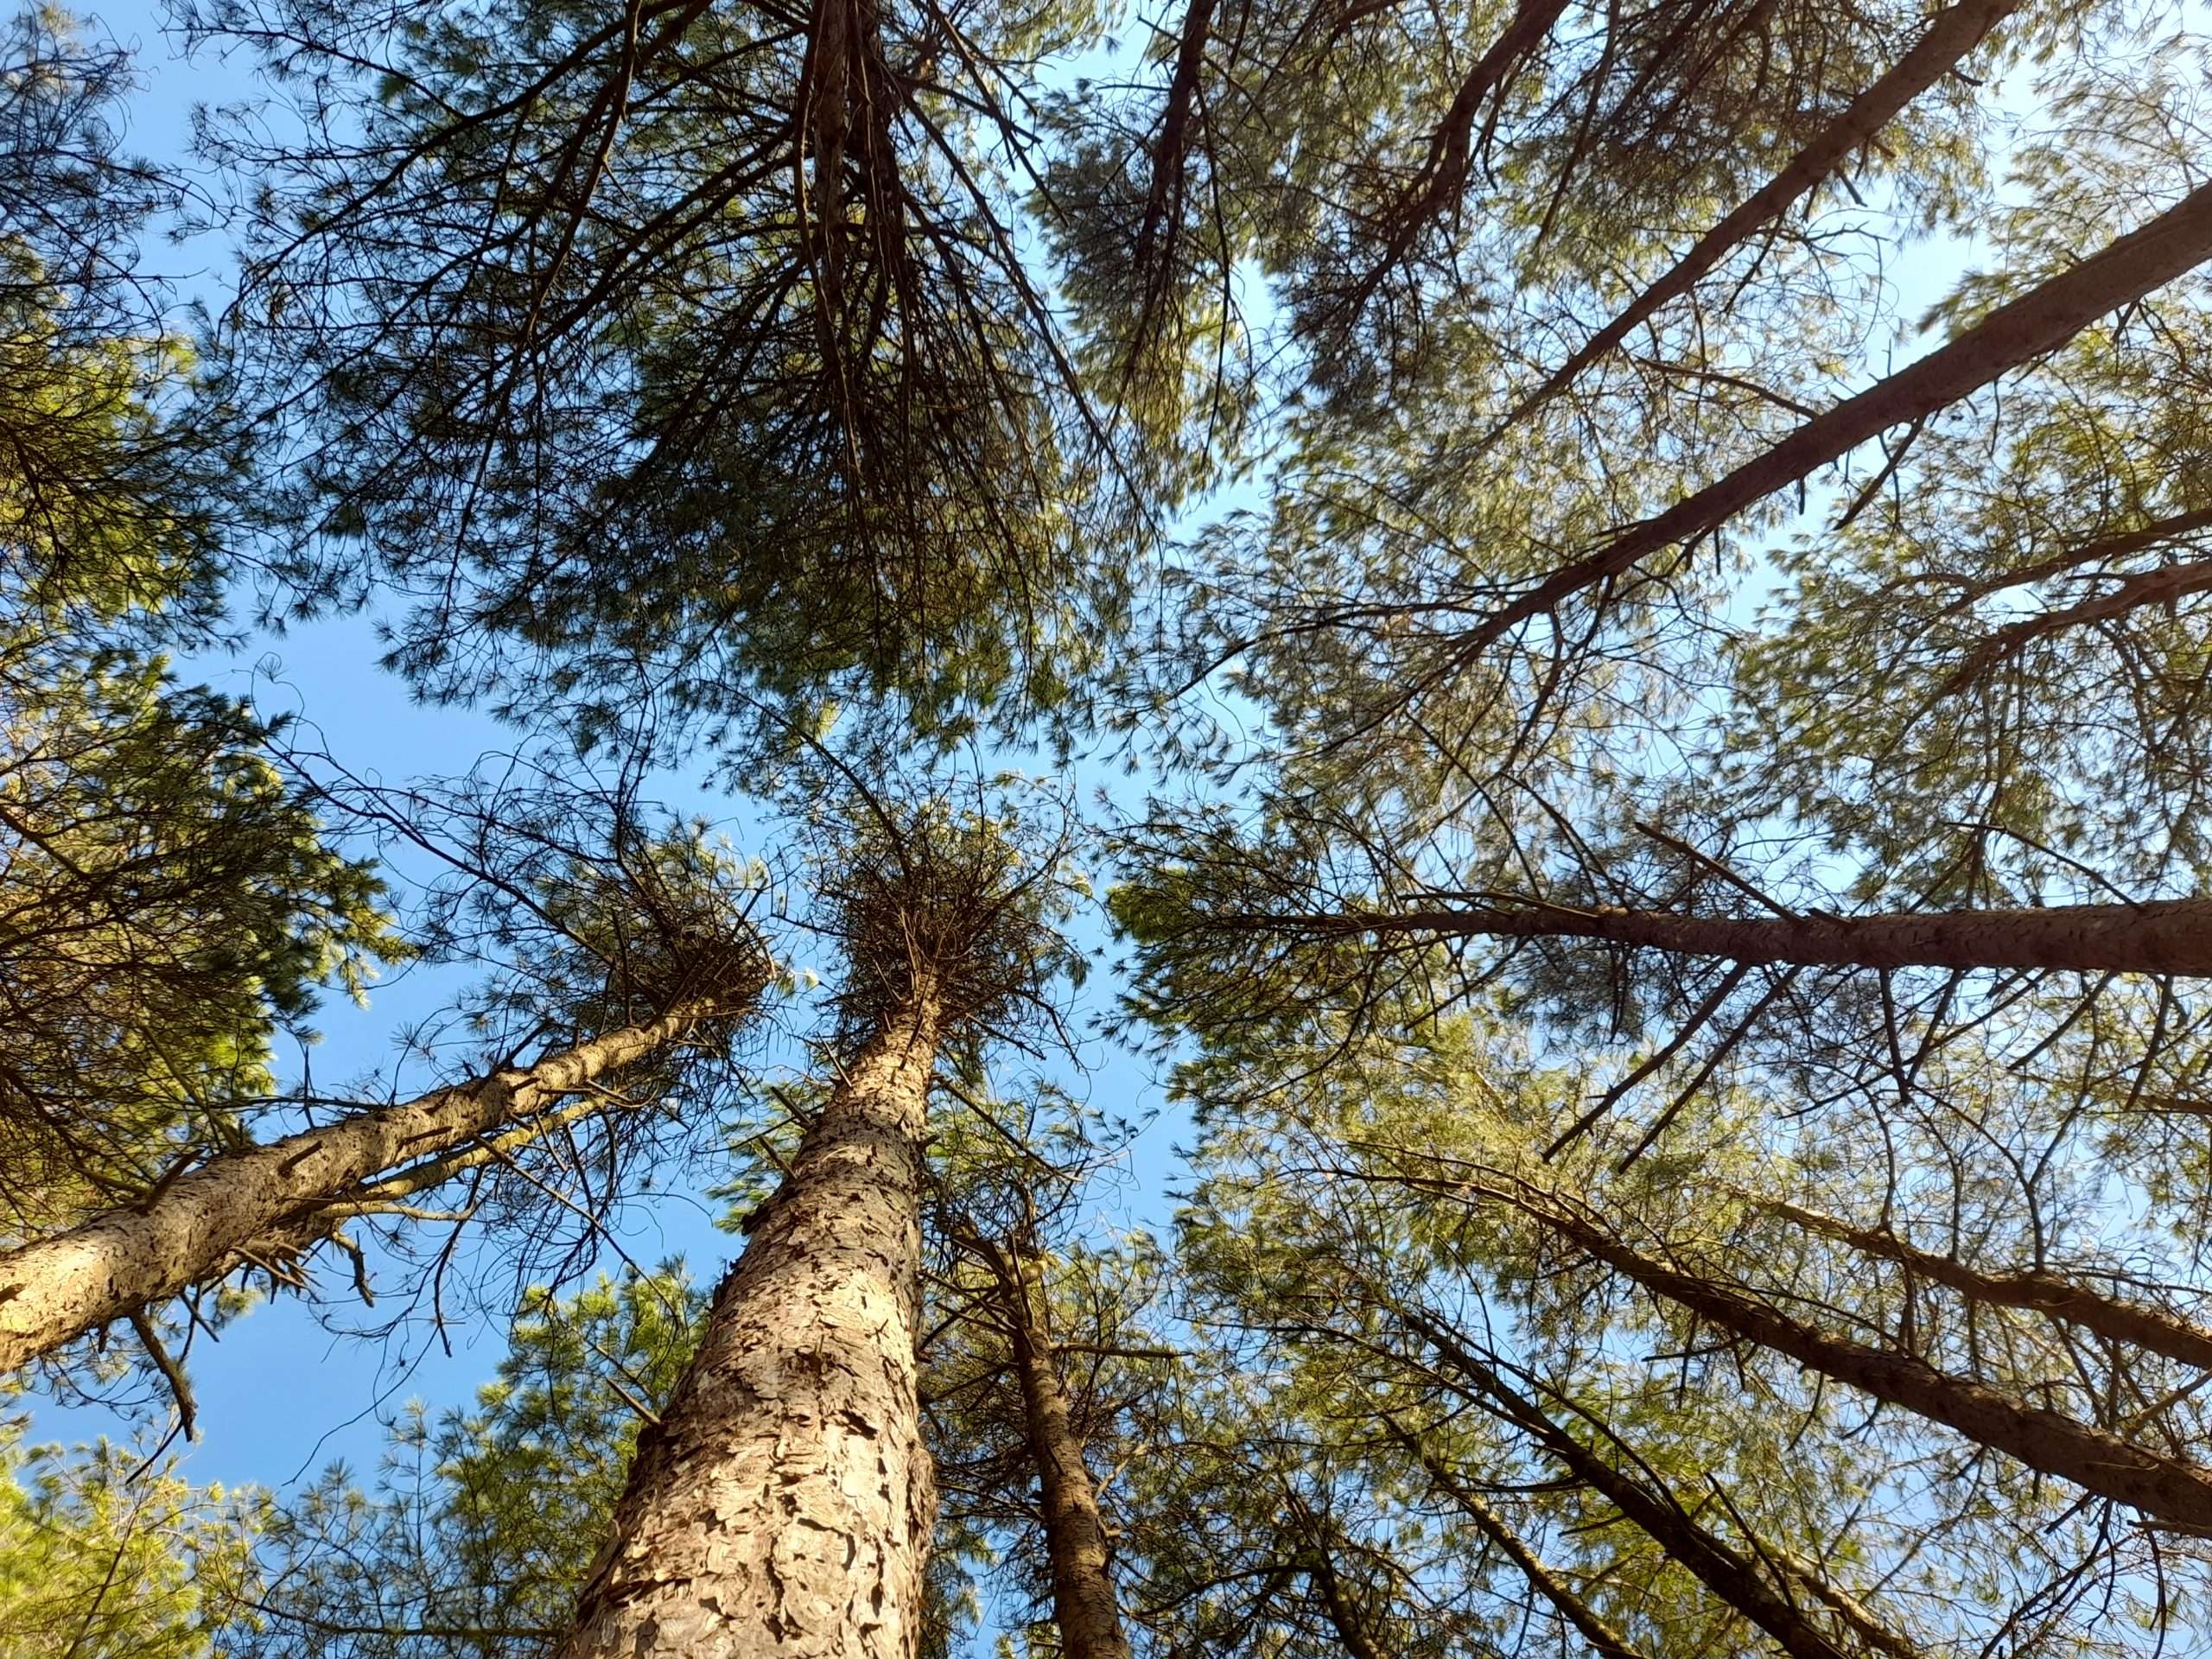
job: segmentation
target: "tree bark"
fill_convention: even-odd
[[[156,1303],[235,1265],[238,1249],[287,1230],[346,1191],[404,1160],[422,1158],[509,1125],[675,1042],[707,1019],[729,1014],[730,996],[687,1001],[657,1020],[624,1027],[536,1062],[210,1160],[135,1205],[112,1209],[61,1233],[0,1255],[0,1372],[5,1372],[107,1322]],[[762,988],[746,988],[748,1002]]]
[[[2193,1529],[2212,1531],[2212,1471],[2148,1450],[2055,1410],[2029,1406],[1992,1387],[1942,1371],[1917,1357],[1841,1338],[1782,1313],[1750,1291],[1676,1269],[1643,1255],[1605,1230],[1559,1208],[1497,1187],[1478,1188],[1512,1205],[1629,1279],[1698,1314],[1715,1327],[1956,1432],[2024,1465],[2141,1511]]]
[[[1465,1376],[1500,1407],[1503,1416],[1526,1432],[1576,1479],[1599,1494],[1718,1598],[1766,1634],[1792,1659],[1853,1659],[1850,1654],[1762,1577],[1751,1560],[1699,1524],[1669,1492],[1654,1491],[1600,1457],[1509,1385],[1462,1344],[1449,1328],[1414,1309],[1401,1311],[1452,1368]]]
[[[1786,963],[1865,968],[2017,969],[2212,976],[2212,900],[2194,898],[2122,904],[1840,916],[1703,917],[1599,907],[1585,910],[1560,906],[1444,906],[1395,912],[1224,918],[1216,925],[1328,937],[1349,934],[1583,939],[1757,964]]]
[[[922,1635],[925,1561],[934,1513],[933,1477],[920,1435],[916,1352],[926,1097],[939,1029],[932,988],[924,982],[849,1062],[777,1193],[759,1213],[744,1252],[715,1294],[702,1346],[656,1427],[645,1430],[607,1542],[581,1595],[576,1624],[556,1659],[751,1659],[762,1655],[913,1659]]]
[[[1310,1585],[1316,1591],[1325,1612],[1349,1659],[1385,1659],[1379,1647],[1368,1631],[1359,1612],[1349,1597],[1325,1542],[1312,1543],[1304,1562]]]
[[[1666,303],[1686,294],[1725,257],[1833,174],[1849,156],[1979,46],[1995,25],[2018,9],[2024,0],[1959,0],[1934,17],[1923,35],[1901,60],[1866,89],[1780,172],[1729,213],[1533,392],[1520,401],[1493,429],[1493,439],[1572,385],[1588,368],[1617,348],[1634,329]]]
[[[1516,67],[1543,41],[1567,9],[1568,0],[1522,0],[1504,29],[1463,79],[1431,143],[1408,196],[1390,215],[1395,223],[1383,250],[1351,296],[1346,310],[1353,314],[1363,308],[1391,270],[1404,257],[1424,227],[1444,213],[1465,188],[1473,152],[1475,119],[1484,103],[1502,90]]]
[[[2212,1370],[2212,1331],[2159,1310],[2108,1298],[2064,1275],[2035,1269],[1987,1272],[1913,1246],[1890,1231],[1862,1227],[1780,1200],[1754,1199],[1759,1208],[1866,1253],[1899,1263],[1920,1277],[1954,1290],[1973,1300],[2038,1312],[2072,1323],[2119,1343],[2162,1354],[2200,1369]]]
[[[1025,1440],[1040,1485],[1045,1538],[1050,1567],[1054,1614],[1065,1659],[1128,1659],[1131,1649],[1121,1625],[1109,1567],[1111,1549],[1048,1332],[1038,1317],[1018,1255],[993,1245],[988,1249],[1023,1401]]]
[[[1709,533],[1745,508],[1789,486],[1893,426],[1920,419],[1968,395],[2013,367],[2062,346],[2097,318],[2134,302],[2212,257],[2212,185],[2207,183],[2161,215],[1990,314],[1929,354],[1807,421],[1765,452],[1655,517],[1626,527],[1585,557],[1558,569],[1495,609],[1464,637],[1459,650],[1471,656],[1529,620],[1551,613],[1575,594],[1627,573],[1650,554]]]

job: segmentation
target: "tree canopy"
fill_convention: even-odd
[[[0,42],[0,1354],[41,1395],[194,1431],[201,1334],[252,1340],[262,1292],[300,1298],[300,1317],[385,1376],[463,1327],[506,1333],[496,1381],[452,1410],[380,1395],[386,1461],[242,1498],[105,1442],[0,1484],[0,1644],[311,1659],[1015,1655],[2145,1659],[2212,1643],[2212,1283],[2207,1280],[2212,619],[2212,35],[2167,0],[1512,0],[1512,3],[588,0],[178,0],[174,44],[210,77],[190,155],[130,156],[133,55],[53,10],[25,12]],[[340,701],[414,697],[441,734],[404,777],[348,753],[364,736],[212,690],[219,657],[339,620],[378,642]],[[288,1058],[326,1000],[404,963],[404,1018],[338,1083]],[[725,1219],[715,1291],[633,1241],[702,1212]],[[219,269],[171,281],[152,251],[204,233]],[[459,753],[467,710],[499,722],[496,751]]]

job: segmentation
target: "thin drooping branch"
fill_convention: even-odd
[[[2022,0],[1959,0],[1934,17],[1925,33],[1907,54],[1862,92],[1779,172],[1729,213],[1535,390],[1521,399],[1492,429],[1491,441],[1573,385],[1586,370],[1618,347],[1634,329],[1669,302],[1688,293],[1725,257],[1832,175],[1913,100],[1957,67]]]
[[[87,1332],[159,1302],[236,1264],[236,1251],[274,1233],[380,1173],[526,1119],[602,1077],[661,1052],[710,1020],[729,1016],[734,998],[719,995],[686,1001],[656,1020],[626,1026],[518,1068],[512,1068],[208,1160],[138,1205],[110,1210],[67,1230],[0,1255],[0,1373],[10,1370]],[[747,1006],[763,987],[740,988]]]
[[[2160,1310],[2109,1298],[2061,1274],[2031,1268],[1991,1273],[1914,1246],[1887,1230],[1862,1227],[1780,1199],[1758,1199],[1758,1208],[1818,1234],[1904,1267],[1914,1274],[1981,1303],[2031,1310],[2075,1324],[2126,1346],[2156,1352],[2199,1368],[2212,1370],[2212,1331]]]
[[[1497,607],[1461,639],[1457,654],[1467,660],[1525,622],[1553,613],[1573,595],[1625,575],[1654,553],[1694,541],[1714,531],[1743,510],[1805,478],[1892,427],[1923,419],[1997,379],[2007,371],[2063,346],[2098,318],[2128,305],[2212,257],[2212,184],[2200,186],[2168,211],[1988,314],[1941,347],[1800,425],[1771,448],[1656,516],[1628,526],[1578,560],[1560,568]]]

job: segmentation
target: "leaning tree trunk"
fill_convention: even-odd
[[[2004,1452],[2026,1466],[2196,1532],[2212,1531],[2212,1470],[2153,1451],[2053,1409],[2028,1404],[1985,1383],[1939,1370],[1919,1357],[1837,1337],[1778,1310],[1762,1298],[1736,1285],[1708,1279],[1643,1255],[1602,1227],[1572,1213],[1497,1188],[1484,1189],[1635,1282],[1695,1313],[1715,1329],[1781,1354],[1814,1371],[1948,1427],[1981,1446]]]
[[[1048,1332],[1039,1319],[1017,1255],[994,1248],[989,1252],[1023,1401],[1025,1440],[1039,1480],[1055,1619],[1065,1659],[1128,1659],[1130,1648],[1121,1625],[1109,1565],[1110,1555],[1104,1523]]]
[[[1394,1432],[1440,1491],[1446,1494],[1496,1548],[1515,1565],[1534,1591],[1551,1604],[1563,1622],[1574,1630],[1597,1659],[1644,1659],[1644,1656],[1610,1625],[1533,1549],[1479,1494],[1459,1478],[1443,1459],[1419,1443],[1417,1437],[1393,1424]]]
[[[2024,0],[1958,0],[1932,18],[1922,37],[1895,65],[1869,86],[1781,170],[1734,208],[1503,418],[1489,435],[1491,440],[1573,383],[1592,365],[1618,348],[1641,323],[1669,302],[1688,293],[1720,262],[1840,168],[1915,99],[1955,68]]]
[[[0,1255],[0,1374],[95,1328],[149,1306],[234,1267],[257,1240],[290,1234],[330,1202],[373,1176],[524,1120],[598,1079],[664,1049],[708,1020],[729,1014],[734,999],[727,995],[687,1001],[653,1021],[626,1026],[537,1061],[210,1160],[134,1205],[111,1209],[67,1230]],[[747,1002],[763,988],[755,984],[743,990]]]
[[[1606,943],[1751,963],[1866,968],[2016,969],[2212,976],[2212,899],[2191,899],[1977,911],[1737,918],[1548,905],[1459,906],[1282,917],[1221,918],[1213,926],[1326,938],[1364,934],[1385,937],[1556,938]]]
[[[1426,1338],[1443,1360],[1495,1402],[1500,1415],[1523,1429],[1578,1482],[1597,1492],[1722,1601],[1764,1632],[1791,1659],[1853,1659],[1852,1652],[1825,1631],[1787,1592],[1775,1589],[1753,1560],[1700,1524],[1674,1493],[1649,1486],[1586,1446],[1529,1399],[1517,1392],[1458,1339],[1457,1332],[1415,1309],[1400,1309],[1402,1317]]]
[[[1927,417],[1994,381],[2008,371],[2063,346],[2098,318],[2133,302],[2212,257],[2212,184],[2206,183],[2162,214],[1990,312],[1941,347],[1805,422],[1765,451],[1654,517],[1628,526],[1611,539],[1499,605],[1464,636],[1459,650],[1467,660],[1521,625],[1555,611],[1571,597],[1626,574],[1652,553],[1698,540],[1755,503],[1783,490],[1892,427]]]
[[[934,1509],[933,1475],[920,1437],[916,1354],[926,1094],[938,1039],[938,1008],[926,985],[860,1048],[810,1128],[780,1189],[758,1214],[744,1253],[716,1293],[701,1347],[658,1423],[645,1431],[608,1541],[582,1593],[575,1625],[556,1659],[748,1659],[765,1655],[913,1659],[922,1633],[924,1571]]]
[[[2033,1311],[2079,1325],[2116,1344],[2158,1352],[2200,1370],[2212,1370],[2212,1329],[2158,1308],[2106,1296],[2072,1278],[2038,1268],[1986,1271],[1942,1255],[1916,1248],[1889,1230],[1863,1227],[1781,1200],[1752,1198],[1760,1209],[1874,1256],[1897,1262],[1914,1274],[1951,1289],[1972,1301]]]

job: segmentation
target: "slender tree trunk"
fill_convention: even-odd
[[[1464,1483],[1444,1462],[1421,1446],[1410,1433],[1400,1430],[1400,1437],[1433,1480],[1474,1523],[1477,1529],[1516,1567],[1529,1584],[1588,1644],[1598,1659],[1643,1659],[1643,1656],[1609,1625],[1508,1525],[1481,1496]]]
[[[1988,1272],[1917,1248],[1886,1230],[1865,1228],[1780,1200],[1755,1199],[1760,1209],[1872,1255],[1897,1262],[1918,1276],[1955,1291],[1973,1300],[2042,1313],[2078,1325],[2120,1344],[2159,1353],[2201,1369],[2212,1370],[2212,1331],[2165,1312],[2107,1297],[2063,1274],[2033,1269]]]
[[[1996,379],[2008,370],[2063,345],[2097,318],[2145,296],[2212,257],[2212,184],[2206,184],[2152,220],[1995,310],[1929,354],[1810,419],[1764,453],[1656,516],[1627,527],[1583,558],[1560,569],[1498,607],[1462,638],[1459,651],[1471,657],[1522,623],[1554,611],[1571,596],[1627,573],[1648,556],[1711,532],[1742,510],[1804,478],[1893,426],[1923,418]]]
[[[991,1245],[989,1251],[1023,1402],[1025,1439],[1041,1489],[1044,1532],[1051,1573],[1054,1615],[1065,1659],[1128,1659],[1131,1649],[1121,1625],[1109,1567],[1110,1552],[1106,1530],[1048,1332],[1039,1317],[1018,1255]]]
[[[1382,251],[1351,296],[1346,309],[1353,314],[1363,307],[1390,271],[1405,257],[1423,229],[1446,212],[1465,188],[1473,150],[1475,121],[1484,104],[1501,91],[1517,67],[1542,42],[1567,9],[1568,0],[1521,0],[1505,29],[1464,77],[1445,116],[1434,133],[1408,196],[1394,212],[1395,225]]]
[[[939,1032],[933,991],[927,982],[850,1059],[777,1193],[760,1211],[741,1257],[717,1291],[702,1345],[658,1425],[644,1433],[609,1540],[581,1596],[576,1627],[556,1650],[558,1659],[752,1659],[763,1655],[912,1659],[922,1637],[924,1573],[934,1509],[933,1478],[920,1434],[916,1352],[926,1096]]]
[[[1162,235],[1173,236],[1185,189],[1185,176],[1199,86],[1216,0],[1186,0],[1173,70],[1166,90],[1160,130],[1153,144],[1147,204],[1135,243],[1135,263],[1147,297],[1146,322],[1149,323],[1154,296],[1164,292],[1173,276],[1160,253]]]
[[[290,1225],[373,1175],[510,1125],[677,1041],[707,1019],[729,1014],[732,997],[688,1001],[657,1020],[622,1027],[536,1062],[206,1161],[136,1205],[112,1209],[63,1232],[0,1255],[0,1372],[4,1372],[92,1329],[152,1305],[237,1264],[236,1251],[267,1236],[284,1236]],[[762,987],[744,988],[748,1002]]]
[[[2212,1530],[2212,1471],[2151,1451],[2057,1411],[2026,1405],[1997,1389],[1938,1370],[1920,1358],[1841,1338],[1783,1313],[1750,1291],[1670,1268],[1638,1253],[1605,1230],[1568,1212],[1499,1188],[1485,1189],[1630,1279],[1695,1313],[1717,1328],[1795,1360],[1812,1370],[1948,1427],[2025,1465],[2142,1511],[2189,1527]]]
[[[1327,937],[1351,934],[1582,939],[1756,964],[1783,963],[1866,968],[2018,969],[2212,976],[2212,899],[2196,898],[2118,904],[1856,916],[1700,917],[1608,908],[1445,906],[1392,912],[1221,918],[1214,926]]]
[[[1573,1477],[1604,1497],[1717,1597],[1770,1637],[1790,1659],[1852,1659],[1852,1655],[1808,1618],[1789,1596],[1769,1585],[1751,1560],[1700,1525],[1671,1494],[1650,1490],[1594,1452],[1516,1391],[1465,1346],[1449,1328],[1414,1309],[1402,1312],[1448,1364],[1497,1403],[1504,1417],[1529,1433]]]
[[[1313,1544],[1305,1560],[1306,1576],[1349,1659],[1385,1659],[1346,1592],[1325,1543]]]
[[[1492,440],[1573,384],[1586,370],[1617,348],[1636,327],[1668,302],[1688,293],[1726,257],[1831,175],[1907,106],[1977,48],[1997,23],[2018,9],[2024,0],[1959,0],[1933,18],[1927,30],[1905,56],[1866,89],[1780,172],[1733,209],[1539,386],[1497,423]]]

